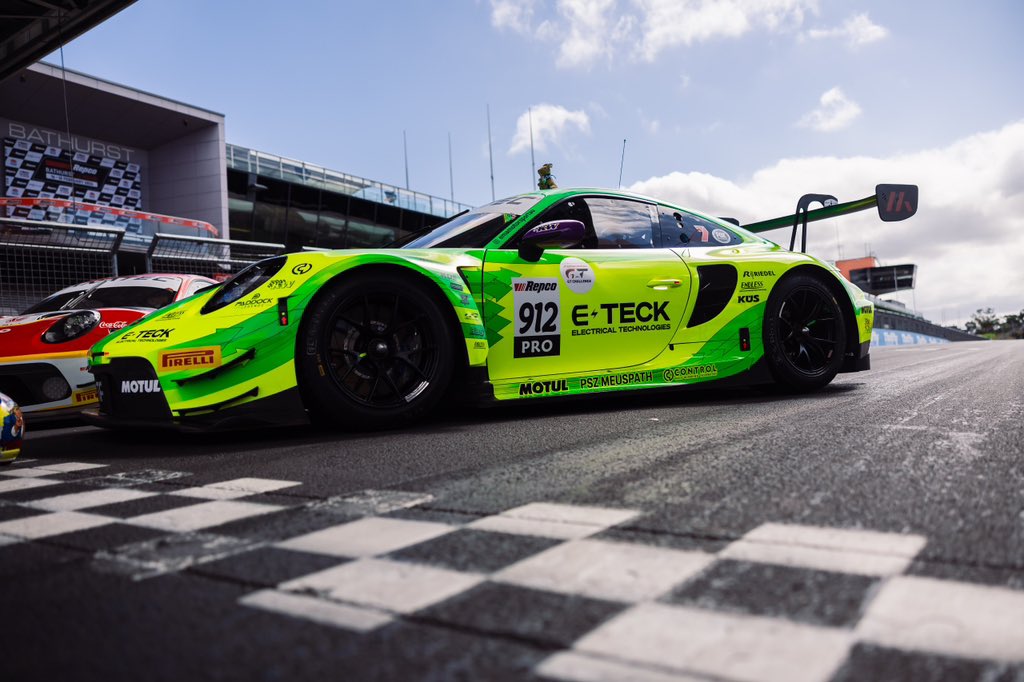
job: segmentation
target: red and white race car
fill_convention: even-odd
[[[65,416],[99,400],[93,375],[87,371],[87,353],[94,344],[113,330],[122,328],[140,319],[154,310],[192,295],[218,282],[206,277],[193,275],[145,274],[96,280],[68,287],[55,293],[16,316],[0,316],[0,390],[19,404],[27,420],[35,421],[48,416]]]

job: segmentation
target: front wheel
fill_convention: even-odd
[[[445,321],[442,308],[420,283],[407,276],[369,274],[354,276],[331,286],[313,305],[300,331],[296,356],[296,371],[306,407],[315,421],[354,430],[387,428],[402,425],[428,412],[445,393],[453,373],[453,335]]]
[[[815,277],[801,274],[784,279],[773,291],[766,306],[763,337],[766,359],[776,381],[788,390],[803,392],[816,390],[830,383],[841,367],[846,344],[845,325],[841,307],[828,287]]]

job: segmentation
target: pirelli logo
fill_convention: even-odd
[[[221,365],[221,347],[209,347],[188,350],[174,351],[162,351],[159,356],[159,371],[168,372],[190,369],[208,369],[217,367]]]

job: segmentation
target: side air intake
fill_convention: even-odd
[[[737,271],[733,266],[722,264],[697,266],[699,288],[693,313],[686,327],[693,327],[709,321],[721,313],[731,300],[737,284]]]

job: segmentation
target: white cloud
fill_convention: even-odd
[[[821,132],[831,132],[840,130],[849,126],[862,113],[859,105],[847,98],[839,87],[834,87],[823,94],[819,100],[820,106],[802,117],[797,125],[801,127],[806,127]]]
[[[884,39],[890,32],[885,28],[872,22],[867,13],[863,13],[848,18],[841,27],[832,29],[812,29],[807,32],[807,36],[811,39],[835,39],[845,40],[849,46],[854,48]]]
[[[532,114],[533,145],[536,152],[549,151],[552,146],[563,148],[566,137],[573,132],[590,133],[590,118],[584,110],[569,110],[562,106],[542,103],[525,112],[518,117],[514,136],[508,152],[510,155],[529,150],[531,142],[530,129]]]
[[[491,0],[491,22],[496,28],[512,30],[545,42],[559,43],[559,52],[555,63],[562,68],[589,67],[598,61],[619,58],[654,60],[663,50],[723,38],[735,38],[755,29],[777,32],[799,29],[807,13],[817,13],[817,0],[633,0],[556,0],[553,10],[533,23],[540,7],[534,0]]]
[[[736,182],[704,173],[673,173],[633,184],[629,189],[717,215],[733,216],[745,223],[793,213],[799,195],[808,192],[832,193],[842,202],[869,196],[877,183],[912,183],[920,186],[920,203],[917,215],[904,222],[882,223],[873,210],[835,219],[846,258],[863,255],[868,243],[884,264],[918,263],[918,282],[914,298],[920,311],[934,321],[967,316],[979,307],[993,307],[1000,315],[1024,309],[1024,271],[1019,262],[1024,250],[1024,118],[1001,129],[964,138],[945,147],[888,157],[822,157],[787,159],[757,171],[748,181]],[[809,226],[809,252],[831,260],[836,257],[836,228],[821,221]],[[766,234],[769,239],[788,245],[789,229]]]
[[[529,33],[535,5],[535,0],[491,0],[491,22],[494,27],[500,29],[508,29],[522,33]]]

